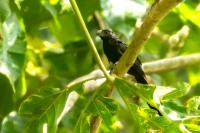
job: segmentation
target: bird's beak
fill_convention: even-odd
[[[101,36],[102,30],[99,30],[95,33],[99,36]]]

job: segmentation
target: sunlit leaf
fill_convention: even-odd
[[[187,94],[189,91],[191,87],[189,84],[182,82],[177,83],[174,87],[176,88],[176,89],[166,95],[165,95],[163,99],[171,99],[181,97]]]
[[[124,94],[131,97],[132,96],[137,95],[139,96],[146,101],[147,101],[151,102],[153,99],[153,93],[155,89],[155,86],[151,85],[146,85],[134,83],[133,82],[118,78],[117,77],[115,81],[116,87],[120,87],[119,88],[123,93]]]
[[[173,120],[180,120],[187,116],[187,112],[185,107],[184,106],[179,104],[175,102],[169,101],[165,101],[163,104],[163,109],[169,118]]]
[[[164,117],[155,117],[151,119],[150,122],[151,123],[154,125],[156,126],[154,127],[160,127],[159,129],[164,132],[174,133],[178,133],[181,132],[179,128],[180,122],[171,121],[168,119]]]
[[[163,98],[163,97],[171,92],[172,92],[176,90],[176,88],[167,87],[161,86],[156,86],[156,90],[154,92],[154,100],[156,103],[160,103],[160,102]]]
[[[187,68],[185,67],[163,72],[153,73],[150,75],[155,85],[150,84],[146,85],[133,82],[127,78],[121,78],[117,77],[113,83],[104,82],[105,78],[96,79],[98,77],[95,72],[88,75],[94,69],[99,68],[81,30],[78,20],[71,7],[69,0],[0,0],[0,123],[0,132],[5,133],[73,133],[86,133],[90,132],[92,126],[99,126],[99,133],[113,133],[117,132],[132,133],[200,133],[200,115],[200,89],[200,76],[199,65],[196,64]],[[200,39],[200,7],[199,0],[193,1],[187,0],[174,7],[163,19],[156,27],[160,30],[153,31],[140,55],[141,62],[152,61],[167,57],[168,53],[174,51],[174,56],[190,54],[195,52],[199,53],[200,49],[199,45]],[[95,32],[103,25],[116,33],[119,38],[128,44],[133,38],[135,29],[139,28],[140,20],[144,20],[151,7],[148,7],[148,1],[152,4],[155,1],[161,3],[162,1],[152,0],[143,1],[139,0],[75,0],[76,1],[88,30],[92,37],[96,45],[99,54],[108,70],[113,66],[109,67],[102,48],[102,42]],[[184,41],[179,44],[172,46],[170,39],[172,35],[178,40],[187,37]],[[102,120],[101,125],[95,124],[92,118],[99,118]],[[190,33],[180,30],[181,27],[188,27]],[[113,93],[112,97],[106,97],[108,93],[113,88]],[[159,116],[156,109],[160,110],[162,116]],[[157,108],[153,109],[147,105]]]
[[[52,1],[43,0],[42,3],[46,9],[50,12],[54,19],[54,21],[58,27],[60,27],[59,22],[57,18],[58,14],[58,9],[57,11],[56,7],[54,7],[50,2]]]
[[[178,8],[178,12],[180,12],[182,16],[197,26],[200,27],[199,20],[200,22],[200,12],[195,11],[195,9],[184,3],[180,4]]]
[[[190,85],[186,83],[178,83],[173,87],[175,88],[171,87],[157,86],[155,91],[154,94],[154,102],[155,100],[157,104],[158,103],[162,100],[171,99],[173,99],[184,96],[185,95],[189,92],[190,88]]]
[[[199,84],[200,80],[200,72],[199,68],[194,68],[188,72],[189,76],[189,80],[191,85],[195,85]]]
[[[26,46],[25,35],[22,27],[23,23],[19,21],[16,15],[14,14],[13,14],[8,18],[7,18],[5,22],[3,24],[3,46],[1,47],[0,56],[0,72],[6,74],[9,79],[10,80],[13,87],[15,82],[19,77],[24,69],[25,65],[26,50]]]
[[[187,129],[193,133],[199,133],[200,131],[200,126],[199,125],[191,124],[184,124]]]
[[[200,108],[200,96],[195,96],[191,98],[187,101],[187,109],[189,112],[193,112],[193,113],[198,111],[200,116],[199,106]]]

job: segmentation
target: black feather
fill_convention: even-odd
[[[128,45],[118,39],[114,33],[110,30],[106,29],[105,30],[101,30],[96,33],[101,37],[101,38],[103,41],[103,48],[104,52],[107,57],[109,61],[115,64],[121,57],[128,47]],[[144,71],[142,70],[141,63],[138,57],[135,62],[131,68],[129,69],[128,73],[131,75],[133,75],[138,83],[147,84],[147,83]]]

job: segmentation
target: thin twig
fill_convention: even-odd
[[[200,53],[195,53],[197,54],[193,54],[185,56],[179,56],[171,58],[168,58],[156,61],[149,62],[145,63],[143,63],[143,68],[145,72],[146,73],[151,74],[149,73],[154,73],[168,71],[175,69],[184,68],[186,67],[195,65],[200,64]]]
[[[95,11],[94,13],[94,17],[98,24],[98,26],[100,29],[104,29],[106,27],[104,22],[98,11]]]
[[[102,122],[102,118],[99,116],[94,116],[91,118],[90,125],[90,133],[98,133],[99,131],[100,126]],[[98,11],[95,11],[94,14],[94,18],[97,22],[98,26],[100,29],[104,29],[105,28],[105,24],[103,20]],[[109,88],[108,90],[114,90],[110,88]]]
[[[167,53],[166,57],[173,57],[177,55],[178,55],[179,52],[184,45],[186,37],[187,38],[189,34],[189,27],[186,25],[184,25],[178,32],[173,35],[169,37],[168,41],[170,46],[169,49],[168,53]]]
[[[97,116],[96,116],[92,118],[90,124],[91,122],[90,127],[91,125],[90,129],[90,133],[98,133],[100,125],[101,125],[102,119],[101,117]]]

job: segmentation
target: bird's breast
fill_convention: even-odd
[[[111,63],[116,63],[120,58],[121,56],[118,51],[116,47],[113,46],[108,43],[103,43],[103,46],[104,52],[106,55],[109,61],[113,62]]]

